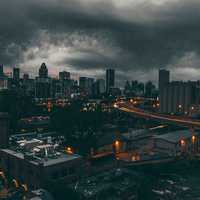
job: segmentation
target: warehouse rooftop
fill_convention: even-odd
[[[190,133],[192,132],[188,130],[180,130],[178,131],[170,132],[166,134],[155,136],[154,135],[154,139],[159,139],[164,140],[171,143],[178,143],[180,140],[185,139],[191,138],[192,136],[196,136],[200,134],[197,132]]]
[[[23,133],[23,137],[14,137],[14,142],[12,137],[12,143],[9,148],[5,148],[0,150],[2,152],[22,160],[25,160],[32,164],[37,165],[41,165],[45,167],[54,165],[70,161],[77,159],[81,159],[81,155],[74,154],[71,152],[66,152],[64,148],[60,145],[59,141],[54,138],[50,137],[40,137],[39,139],[35,138],[30,138],[30,135],[24,135]]]

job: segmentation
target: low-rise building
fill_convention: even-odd
[[[159,152],[167,153],[169,155],[173,156],[177,156],[182,154],[197,153],[200,151],[200,137],[198,132],[192,132],[188,130],[178,130],[180,131],[176,131],[161,135],[159,135],[154,137],[154,148]]]
[[[11,146],[7,148],[0,149],[0,166],[3,171],[7,173],[9,177],[13,177],[18,183],[23,184],[30,188],[37,188],[44,187],[48,182],[62,180],[66,182],[70,182],[78,177],[84,164],[82,157],[76,154],[71,153],[67,153],[59,147],[58,143],[47,142],[40,139],[25,139],[16,141],[16,145]]]

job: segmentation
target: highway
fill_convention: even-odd
[[[196,128],[200,128],[200,121],[194,120],[190,118],[175,116],[169,115],[165,115],[153,112],[149,112],[141,109],[139,108],[134,107],[133,104],[132,104],[128,102],[123,102],[125,103],[115,103],[114,106],[117,109],[124,112],[131,113],[135,115],[139,116],[143,118],[154,119],[160,121],[169,122],[167,123],[172,123],[183,126],[188,127]]]

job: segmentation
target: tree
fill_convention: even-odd
[[[5,90],[0,92],[0,112],[8,112],[10,116],[10,121],[11,129],[13,129],[15,131],[17,127],[17,123],[20,118],[26,116],[30,115],[33,111],[33,105],[32,98],[26,95],[18,93],[17,91],[11,90]]]
[[[83,102],[73,102],[70,107],[64,108],[59,108],[54,111],[51,116],[51,125],[54,130],[64,135],[67,142],[74,147],[79,150],[82,154],[86,154],[89,153],[91,147],[93,147],[96,143],[96,133],[101,127],[103,123],[104,117],[103,113],[102,113],[100,108],[98,108],[94,111],[82,111],[82,108]]]
[[[150,81],[148,81],[145,85],[145,96],[150,98],[155,97],[156,86]]]

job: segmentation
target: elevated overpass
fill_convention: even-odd
[[[162,121],[167,123],[171,123],[182,126],[187,127],[195,128],[196,129],[200,129],[200,121],[191,119],[192,118],[184,117],[169,115],[165,115],[153,112],[146,111],[142,109],[134,107],[134,105],[128,102],[122,102],[124,103],[119,102],[121,103],[115,103],[114,106],[117,109],[123,112],[129,113],[146,119],[153,119],[158,121]]]

